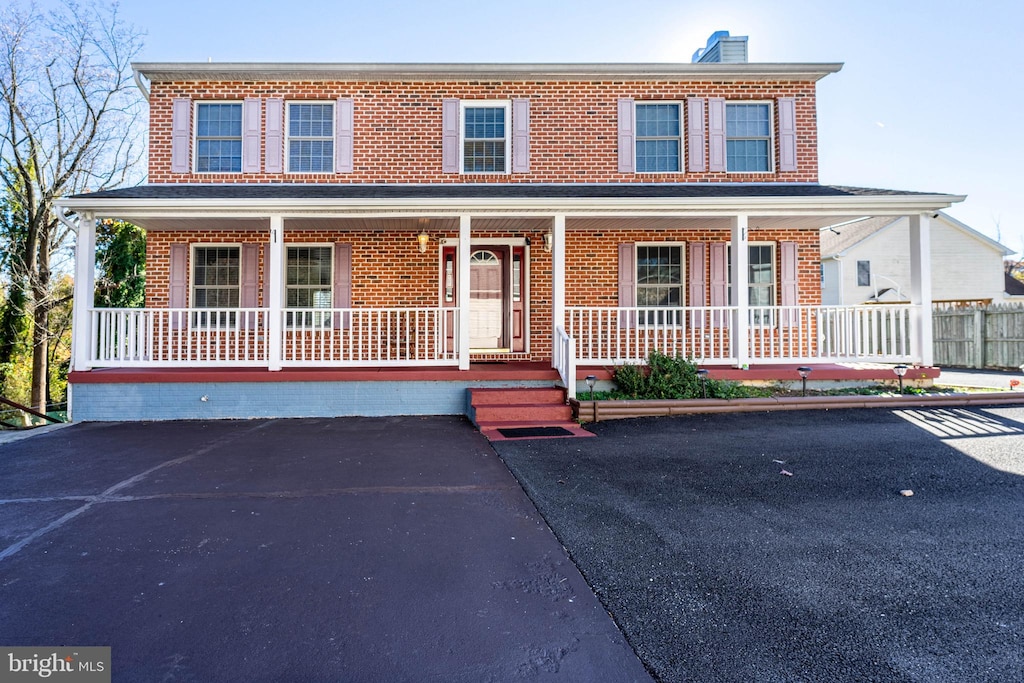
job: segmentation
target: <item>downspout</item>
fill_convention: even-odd
[[[134,81],[141,92],[146,102],[149,103],[150,99],[150,93],[142,81],[142,76],[140,72],[136,70],[133,70]]]

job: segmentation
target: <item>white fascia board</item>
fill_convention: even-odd
[[[274,63],[139,62],[131,64],[134,70],[145,75],[152,82],[173,82],[203,80],[354,80],[384,81],[401,80],[423,81],[472,79],[492,79],[522,81],[543,80],[611,79],[618,80],[710,80],[818,80],[842,69],[843,63],[558,63],[551,64],[521,63]]]
[[[358,198],[348,199],[176,199],[147,200],[131,199],[63,199],[55,202],[55,206],[78,212],[89,210],[103,215],[121,213],[144,216],[264,217],[281,214],[292,216],[307,215],[380,213],[384,215],[407,214],[455,215],[468,212],[478,216],[511,214],[547,216],[557,213],[576,216],[623,215],[733,215],[740,213],[769,216],[794,215],[889,215],[898,216],[939,210],[965,198],[952,195],[911,195],[907,196],[816,198],[741,198],[729,197],[701,198],[612,198],[608,199],[574,198],[455,198],[399,199]]]

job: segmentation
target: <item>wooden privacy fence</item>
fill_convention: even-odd
[[[971,307],[937,307],[933,309],[934,362],[937,366],[977,368],[1004,368],[1015,369],[1024,364],[1024,303],[1013,303]]]

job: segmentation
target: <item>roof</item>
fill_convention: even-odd
[[[1014,296],[1024,296],[1024,282],[1015,278],[1009,273],[1005,273],[1005,290],[1006,294]]]
[[[899,221],[902,217],[894,218],[890,216],[876,216],[833,226],[822,230],[820,234],[820,250],[822,259],[839,256],[854,246],[869,239]],[[940,210],[935,218],[961,231],[1005,255],[1014,254],[1013,250],[981,233]]]
[[[958,196],[945,194],[810,184],[706,183],[669,183],[541,184],[527,183],[372,184],[358,183],[336,184],[245,184],[191,184],[163,183],[74,195],[71,199],[110,200],[134,199],[143,200],[230,200],[261,199],[269,200],[424,199],[635,199],[786,198],[901,197],[939,197],[951,202],[961,200]]]
[[[511,81],[552,80],[692,80],[696,78],[726,80],[818,80],[841,69],[843,63],[632,63],[572,63],[550,64],[526,63],[519,64],[481,63],[272,63],[141,62],[132,64],[133,69],[153,82],[232,80],[337,80],[403,81],[479,79]]]

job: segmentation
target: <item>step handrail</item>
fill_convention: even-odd
[[[52,422],[52,423],[63,424],[62,420],[50,416],[36,411],[30,408],[0,396],[0,403],[7,405],[36,417]]]

